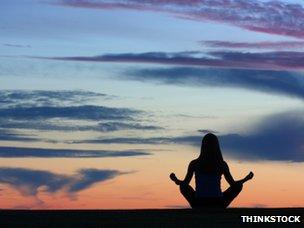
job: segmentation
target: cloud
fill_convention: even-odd
[[[291,97],[298,98],[303,100],[304,96],[304,75],[300,73],[283,71],[248,70],[226,69],[209,69],[182,67],[175,67],[173,68],[156,68],[146,69],[130,70],[124,73],[121,77],[126,79],[166,84],[170,84],[182,86],[203,86],[224,87],[239,88],[286,96]]]
[[[207,129],[201,129],[197,131],[200,133],[206,134],[210,133],[217,134],[218,132],[213,130]]]
[[[133,110],[126,108],[112,108],[103,106],[85,105],[82,106],[76,106],[56,107],[52,106],[30,107],[19,107],[4,108],[0,109],[0,118],[10,118],[18,120],[34,120],[54,118],[60,118],[80,120],[121,120],[125,120],[132,119],[132,115],[140,114],[140,111]]]
[[[115,177],[122,174],[127,174],[125,173],[114,170],[108,170],[88,169],[83,169],[78,172],[80,177],[79,179],[69,186],[69,192],[70,192],[74,193],[88,188],[97,182],[103,181],[114,178]]]
[[[251,207],[256,208],[265,208],[269,206],[265,204],[261,204],[257,203],[256,204],[252,204]]]
[[[0,147],[0,158],[13,158],[28,157],[51,158],[92,158],[115,157],[126,157],[141,156],[150,155],[150,153],[138,150],[113,151],[105,150],[89,150],[67,149],[60,149],[38,148],[14,147]]]
[[[88,102],[95,101],[99,98],[106,99],[111,99],[114,97],[109,95],[87,91],[78,90],[64,91],[55,91],[35,90],[31,91],[21,90],[2,90],[0,93],[0,103],[2,104],[0,110],[0,127],[7,129],[24,129],[54,131],[92,131],[107,132],[125,130],[157,130],[163,128],[156,126],[143,124],[132,121],[141,116],[144,112],[137,110],[125,108],[119,108],[91,105],[87,105]],[[79,123],[79,120],[87,121],[87,123]]]
[[[77,56],[55,57],[28,57],[30,58],[34,58],[50,60],[71,61],[94,62],[116,62],[139,63],[146,63],[168,65],[190,66],[194,66],[215,68],[236,69],[271,70],[288,70],[299,71],[304,69],[304,52],[286,51],[258,52],[242,52],[220,51],[204,52],[190,51],[188,52],[156,52],[134,53],[105,54],[97,56]]]
[[[200,43],[204,46],[216,48],[220,48],[239,49],[247,48],[256,49],[273,49],[278,50],[295,49],[304,48],[304,41],[279,41],[271,42],[273,41],[253,42],[239,42],[223,41],[214,40],[210,41],[200,41]]]
[[[16,168],[1,167],[0,170],[0,183],[9,185],[10,186],[17,190],[22,194],[26,196],[36,196],[42,187],[45,191],[49,193],[55,193],[61,191],[63,191],[69,194],[73,194],[86,189],[95,184],[101,182],[111,179],[123,174],[127,173],[114,170],[84,169],[78,170],[76,174],[72,175],[66,175],[58,174],[48,171],[36,170],[32,169]]]
[[[76,144],[86,143],[101,144],[171,144],[175,143],[184,144],[191,144],[191,145],[199,139],[201,139],[201,136],[182,136],[178,137],[152,137],[148,138],[136,137],[122,137],[104,138],[100,138],[84,140],[76,140],[69,143]]]
[[[108,132],[126,130],[157,130],[162,129],[162,127],[150,125],[145,125],[137,123],[133,123],[129,122],[128,123],[120,122],[99,122],[96,124],[84,125],[80,125],[76,123],[74,124],[63,124],[61,120],[60,123],[44,120],[43,121],[39,120],[21,120],[5,119],[0,119],[0,124],[2,128],[11,129],[29,129],[36,130],[59,131],[89,131]]]
[[[246,0],[218,0],[214,1],[206,0],[193,0],[189,1],[173,0],[168,1],[166,0],[108,0],[62,0],[58,3],[65,6],[74,7],[100,9],[109,9],[107,10],[120,9],[145,10],[165,12],[177,17],[184,19],[199,21],[212,21],[236,26],[247,30],[271,34],[281,35],[299,38],[304,38],[304,25],[301,19],[298,18],[304,18],[304,9],[302,5],[283,2],[281,1],[268,1]]]
[[[247,133],[237,133],[223,134],[219,135],[220,142],[225,155],[244,160],[268,160],[281,161],[304,162],[304,145],[303,141],[304,135],[304,111],[293,111],[278,114],[274,114],[266,117],[259,122],[252,125],[253,127],[247,130]],[[187,136],[163,137],[142,138],[138,137],[110,138],[103,138],[81,141],[77,141],[74,143],[78,143],[125,144],[182,144],[194,146],[199,148],[203,135],[189,135]]]
[[[40,141],[39,139],[32,137],[35,135],[23,134],[17,133],[14,131],[9,130],[0,128],[0,140],[3,141],[18,141],[29,142]]]
[[[200,115],[184,114],[174,114],[176,115],[172,115],[170,116],[176,117],[190,119],[190,118],[193,119],[217,119],[218,117],[219,116],[207,115]]]
[[[106,132],[124,130],[156,130],[163,129],[162,127],[151,125],[144,125],[136,123],[132,123],[114,122],[106,122],[104,123],[100,123],[96,126],[90,127],[88,127],[88,129],[97,131]]]
[[[31,45],[27,45],[17,44],[12,44],[6,43],[2,45],[8,47],[23,48],[31,48]]]
[[[19,105],[26,106],[56,106],[82,104],[85,102],[92,101],[96,100],[98,98],[109,99],[114,96],[101,93],[79,90],[53,90],[55,91],[47,90],[0,90],[0,104],[7,106],[15,106]]]
[[[298,162],[304,162],[304,146],[303,142],[304,134],[304,111],[297,111],[295,112],[288,112],[269,116],[256,125],[251,131],[246,134],[234,134],[222,135],[220,138],[222,142],[223,148],[230,151],[230,154],[241,159],[259,159],[274,160]]]

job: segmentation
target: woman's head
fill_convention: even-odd
[[[222,164],[223,160],[222,154],[220,149],[219,142],[217,136],[211,133],[208,133],[203,137],[201,147],[201,152],[199,158],[199,160],[203,161],[211,165],[217,165]]]

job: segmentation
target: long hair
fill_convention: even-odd
[[[219,143],[217,136],[211,133],[208,133],[203,137],[201,146],[201,150],[200,154],[198,158],[200,164],[202,164],[203,170],[209,172],[221,172],[224,162]]]

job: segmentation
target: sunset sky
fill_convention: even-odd
[[[247,184],[237,199],[233,202],[232,207],[304,207],[304,173],[304,0],[281,1],[231,0],[1,0],[0,5],[0,208],[60,209],[65,208],[87,209],[178,208],[189,207],[174,184],[169,179],[169,174],[174,171],[178,177],[183,178],[189,162],[198,156],[202,137],[209,131],[219,136],[223,154],[235,179],[243,178],[250,170],[255,173],[254,179]],[[222,178],[222,191],[228,186]]]

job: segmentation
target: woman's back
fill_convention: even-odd
[[[213,167],[209,167],[208,164],[205,164],[196,160],[195,164],[196,163],[194,171],[195,175],[196,195],[197,198],[213,198],[220,197],[222,196],[221,185],[221,180],[222,172],[220,168],[214,169]]]

